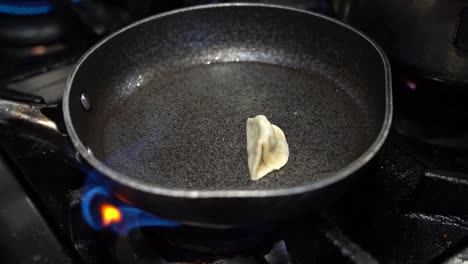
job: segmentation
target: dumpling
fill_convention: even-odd
[[[283,167],[287,163],[289,156],[289,150],[284,133],[280,128],[270,123],[268,119],[263,115],[257,115],[256,117],[247,119],[247,124],[246,128],[247,140],[248,164],[251,179],[255,181],[260,179],[269,173],[275,170],[278,170]]]

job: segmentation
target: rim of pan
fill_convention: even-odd
[[[390,65],[388,59],[380,46],[368,36],[356,29],[335,19],[316,13],[295,8],[277,5],[253,3],[226,3],[222,4],[214,4],[195,6],[171,11],[159,14],[140,20],[125,27],[113,33],[106,37],[87,51],[79,60],[75,65],[67,80],[66,86],[63,99],[63,108],[65,124],[70,137],[75,148],[84,159],[100,173],[111,179],[117,183],[143,192],[166,196],[185,198],[263,198],[277,196],[283,196],[302,193],[320,189],[340,181],[346,178],[354,173],[370,161],[380,149],[388,135],[391,124],[393,111],[392,94],[391,88],[392,86]],[[152,184],[148,184],[129,177],[124,174],[114,170],[100,161],[91,153],[87,149],[78,136],[73,126],[69,109],[69,103],[70,93],[73,85],[73,81],[82,63],[96,50],[115,36],[146,22],[170,15],[194,10],[215,8],[222,7],[229,7],[232,6],[242,6],[253,7],[274,8],[303,13],[315,16],[348,29],[359,35],[371,44],[379,54],[384,65],[385,79],[385,93],[386,101],[384,121],[378,135],[370,147],[358,158],[337,172],[332,176],[314,183],[300,186],[286,188],[266,190],[195,190],[173,189],[166,188]]]

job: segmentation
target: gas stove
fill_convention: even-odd
[[[105,228],[94,228],[83,213],[89,191],[84,183],[89,177],[76,162],[76,158],[66,146],[44,140],[11,126],[0,126],[0,200],[3,204],[0,219],[4,227],[0,237],[0,251],[6,263],[167,263],[284,264],[335,263],[375,264],[380,263],[416,264],[439,263],[453,264],[468,261],[468,161],[467,141],[464,135],[468,131],[458,119],[463,113],[455,102],[462,101],[464,94],[461,88],[433,81],[419,79],[411,75],[411,71],[392,65],[394,72],[395,116],[393,128],[388,139],[375,159],[366,170],[365,175],[350,191],[323,211],[312,213],[271,228],[249,229],[211,229],[159,223],[157,227],[144,226],[121,232]],[[67,76],[84,46],[64,50],[60,58],[39,60],[40,72],[11,67],[11,76],[1,81],[0,96],[26,101],[60,103]],[[104,221],[118,221],[121,216],[111,202],[107,206],[99,209]],[[322,5],[309,2],[307,8],[322,8],[318,11],[326,12]],[[61,112],[48,114],[61,119]],[[428,102],[437,102],[436,111],[427,105],[435,105]],[[92,36],[87,45],[95,43]],[[436,98],[450,98],[443,101]]]

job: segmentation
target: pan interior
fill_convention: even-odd
[[[83,59],[72,76],[67,102],[72,126],[83,146],[89,148],[97,159],[115,171],[142,183],[167,189],[196,190],[270,190],[312,184],[333,176],[338,171],[347,167],[370,148],[380,132],[387,113],[386,81],[388,76],[380,53],[367,39],[350,29],[319,16],[276,7],[232,5],[197,8],[148,19],[116,34],[93,49]],[[268,175],[260,181],[251,181],[247,166],[246,135],[246,119],[259,114],[266,115],[272,123],[283,129],[290,147],[290,159],[284,168]],[[86,92],[93,107],[86,112],[81,105],[81,94]]]
[[[368,148],[374,138],[369,135],[366,121],[359,103],[336,83],[318,72],[294,69],[289,67],[255,62],[230,62],[195,65],[151,78],[134,75],[129,82],[134,89],[121,89],[122,93],[127,93],[122,100],[108,104],[104,114],[95,115],[93,127],[100,127],[102,131],[95,132],[93,154],[112,168],[145,183],[171,188],[206,190],[235,189],[241,190],[282,188],[313,183],[331,175],[356,159]],[[245,125],[248,118],[260,114],[266,115],[272,123],[282,128],[286,135],[290,150],[290,159],[285,167],[256,182],[250,180],[247,162]]]

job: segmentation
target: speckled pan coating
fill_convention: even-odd
[[[148,18],[116,33],[93,48],[80,60],[70,77],[64,99],[64,109],[66,124],[76,148],[87,162],[103,177],[111,180],[115,192],[130,202],[156,214],[173,219],[204,224],[243,224],[272,221],[326,204],[323,199],[333,199],[343,191],[344,181],[369,161],[380,147],[388,132],[391,116],[390,72],[385,55],[370,39],[347,26],[315,14],[276,6],[244,5],[215,5],[186,9]],[[290,148],[290,160],[284,168],[257,182],[250,181],[247,165],[245,119],[262,113],[285,132]],[[81,92],[87,92],[93,107],[86,112],[80,104]]]
[[[161,185],[169,188],[218,190],[223,189],[257,189],[282,188],[312,183],[331,175],[360,156],[371,143],[362,112],[349,95],[330,80],[316,73],[259,63],[238,63],[234,62],[195,66],[148,81],[133,94],[119,104],[111,105],[106,115],[99,115],[95,122],[103,128],[98,139],[99,143],[93,149],[95,155],[113,168],[148,184]],[[257,182],[250,180],[247,164],[246,139],[246,119],[262,113],[285,131],[291,152],[288,165]]]

